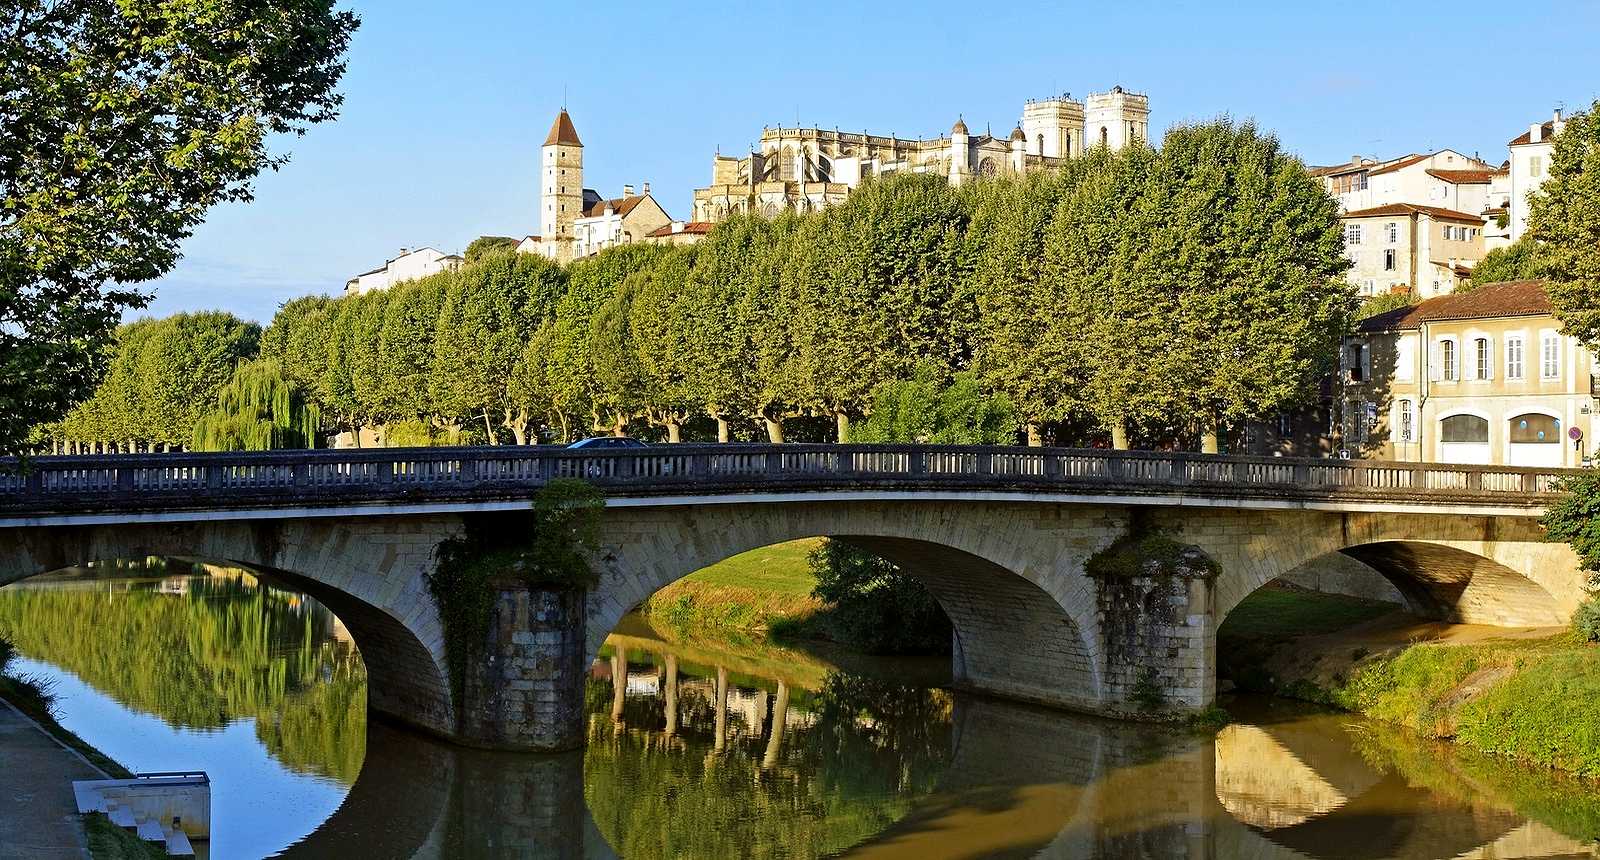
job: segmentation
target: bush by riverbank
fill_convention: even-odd
[[[1219,673],[1242,688],[1316,702],[1366,714],[1429,738],[1451,740],[1476,751],[1600,779],[1600,649],[1572,632],[1515,638],[1485,628],[1455,628],[1471,632],[1452,641],[1416,641],[1419,635],[1453,629],[1390,614],[1397,607],[1306,591],[1272,588],[1256,592],[1231,614],[1218,635]]]
[[[811,593],[817,584],[808,562],[809,554],[819,545],[822,539],[804,539],[753,550],[712,565],[658,591],[640,608],[651,620],[679,630],[735,631],[747,633],[766,630],[778,623],[804,620],[823,608],[822,602]]]

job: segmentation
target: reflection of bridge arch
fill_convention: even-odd
[[[451,695],[444,666],[442,637],[430,598],[422,591],[421,572],[431,564],[434,539],[419,536],[439,527],[437,523],[387,523],[371,520],[344,523],[330,519],[259,521],[213,521],[140,525],[77,526],[40,532],[18,529],[0,531],[0,538],[13,538],[0,544],[0,586],[43,573],[104,561],[155,556],[211,562],[264,572],[323,604],[346,626],[367,669],[370,708],[438,733],[453,731]]]

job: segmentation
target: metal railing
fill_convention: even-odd
[[[0,511],[14,513],[92,510],[163,510],[366,501],[523,497],[556,477],[582,478],[617,496],[868,489],[1012,490],[1093,494],[1175,494],[1303,500],[1342,498],[1451,501],[1536,506],[1552,501],[1560,479],[1579,470],[1348,460],[1203,455],[1186,452],[903,445],[695,445],[613,450],[576,450],[554,447],[401,448],[35,457],[24,464],[0,458]]]

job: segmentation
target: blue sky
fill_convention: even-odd
[[[388,0],[353,4],[364,21],[351,46],[341,119],[276,143],[293,161],[257,180],[255,202],[219,207],[184,246],[184,258],[172,273],[152,284],[157,296],[146,313],[222,308],[266,323],[281,301],[307,293],[337,292],[348,277],[382,263],[402,246],[460,250],[475,236],[537,233],[536,157],[564,96],[585,146],[586,184],[611,197],[645,180],[673,217],[687,218],[693,188],[708,183],[713,153],[746,151],[766,124],[806,124],[911,136],[944,133],[960,113],[973,128],[1009,132],[1025,99],[1067,90],[1077,97],[1118,84],[1150,95],[1153,135],[1175,122],[1226,115],[1254,119],[1313,164],[1449,147],[1503,161],[1506,142],[1557,106],[1586,107],[1600,92],[1600,2],[1442,3],[1029,3],[793,4],[438,2]]]

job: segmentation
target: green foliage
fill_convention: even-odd
[[[1012,444],[1015,440],[1016,412],[1004,395],[985,396],[974,373],[961,371],[946,381],[935,365],[923,364],[917,368],[912,378],[881,383],[873,392],[870,416],[853,438],[859,442],[986,445]]]
[[[1582,474],[1564,479],[1560,486],[1562,498],[1548,508],[1541,521],[1545,528],[1547,540],[1567,542],[1578,556],[1582,569],[1589,573],[1591,587],[1600,587],[1600,471],[1588,470]]]
[[[1043,278],[1058,292],[1041,337],[1083,381],[1084,405],[1109,429],[1125,426],[1170,432],[1174,428],[1216,428],[1291,408],[1315,393],[1318,381],[1331,367],[1354,308],[1335,204],[1298,162],[1252,125],[1221,121],[1169,129],[1159,153],[1137,145],[1113,153],[1094,149],[1068,167],[1065,190],[1046,233]]]
[[[1107,579],[1127,579],[1137,577],[1173,577],[1213,579],[1220,574],[1220,566],[1206,554],[1193,545],[1184,544],[1158,532],[1140,532],[1120,538],[1085,561],[1085,573],[1091,577]]]
[[[64,587],[0,591],[0,626],[24,654],[68,671],[133,711],[153,715],[174,728],[219,730],[241,719],[253,719],[258,736],[274,758],[297,771],[333,777],[347,785],[354,782],[364,754],[365,672],[355,651],[325,637],[333,619],[325,609],[308,606],[292,594],[236,577],[191,580],[185,593],[160,594],[149,582],[125,585],[113,582],[91,589]],[[319,689],[326,684],[341,687],[340,693]]]
[[[482,655],[491,619],[496,582],[515,581],[539,588],[589,588],[599,579],[590,561],[598,546],[603,494],[585,482],[573,479],[553,479],[534,496],[532,511],[483,514],[467,517],[463,534],[443,541],[435,549],[436,565],[426,579],[443,623],[452,687],[459,701],[463,693],[468,670]]]
[[[891,563],[840,541],[829,539],[810,554],[811,568],[817,582],[813,594],[829,606],[809,623],[809,629],[857,649],[877,654],[949,653],[951,632],[950,621],[925,587]]]
[[[143,306],[149,296],[127,286],[157,278],[175,265],[181,243],[218,203],[250,200],[254,175],[288,160],[267,150],[268,135],[302,134],[310,125],[334,118],[341,99],[334,89],[344,70],[343,54],[357,22],[353,12],[334,12],[331,0],[279,0],[240,4],[221,0],[153,0],[137,3],[29,1],[8,6],[5,37],[0,46],[0,242],[0,386],[0,452],[14,452],[31,425],[58,420],[93,388],[111,357],[104,348],[123,310]],[[169,434],[173,442],[188,438],[186,429]]]
[[[1533,279],[1540,277],[1539,246],[1535,240],[1526,235],[1513,244],[1491,250],[1473,267],[1470,280],[1458,288],[1456,292],[1464,292],[1482,284]]]
[[[1166,697],[1159,680],[1157,669],[1150,666],[1140,666],[1130,693],[1130,699],[1144,711],[1149,712],[1159,711],[1166,706]]]
[[[257,353],[261,330],[223,311],[178,314],[160,319],[146,318],[118,328],[108,373],[91,397],[74,409],[59,426],[60,436],[67,441],[124,443],[133,442],[142,448],[154,444],[177,446],[189,443],[202,416],[213,407],[221,390],[233,377],[238,363]]]
[[[165,860],[169,855],[159,843],[147,842],[132,832],[113,823],[105,813],[92,812],[82,817],[89,855],[94,860]]]
[[[500,236],[481,236],[469,243],[464,252],[464,260],[468,263],[473,263],[492,253],[502,253],[514,250],[520,241],[512,237]]]
[[[1586,600],[1578,607],[1573,616],[1572,625],[1575,633],[1584,641],[1593,643],[1600,642],[1600,595]]]
[[[1359,321],[1391,311],[1410,306],[1416,303],[1417,299],[1414,293],[1408,292],[1391,292],[1368,297],[1362,301],[1354,316],[1354,321]]]
[[[1529,197],[1528,237],[1538,244],[1540,275],[1547,279],[1549,296],[1566,331],[1592,347],[1600,343],[1600,100],[1596,100],[1590,110],[1570,117],[1563,132],[1555,136],[1547,179]]]
[[[232,380],[218,391],[215,408],[196,422],[191,444],[194,449],[205,451],[266,450],[286,448],[314,448],[318,446],[321,429],[321,411],[296,384],[288,379],[281,366],[269,359],[260,359],[239,365]]]

